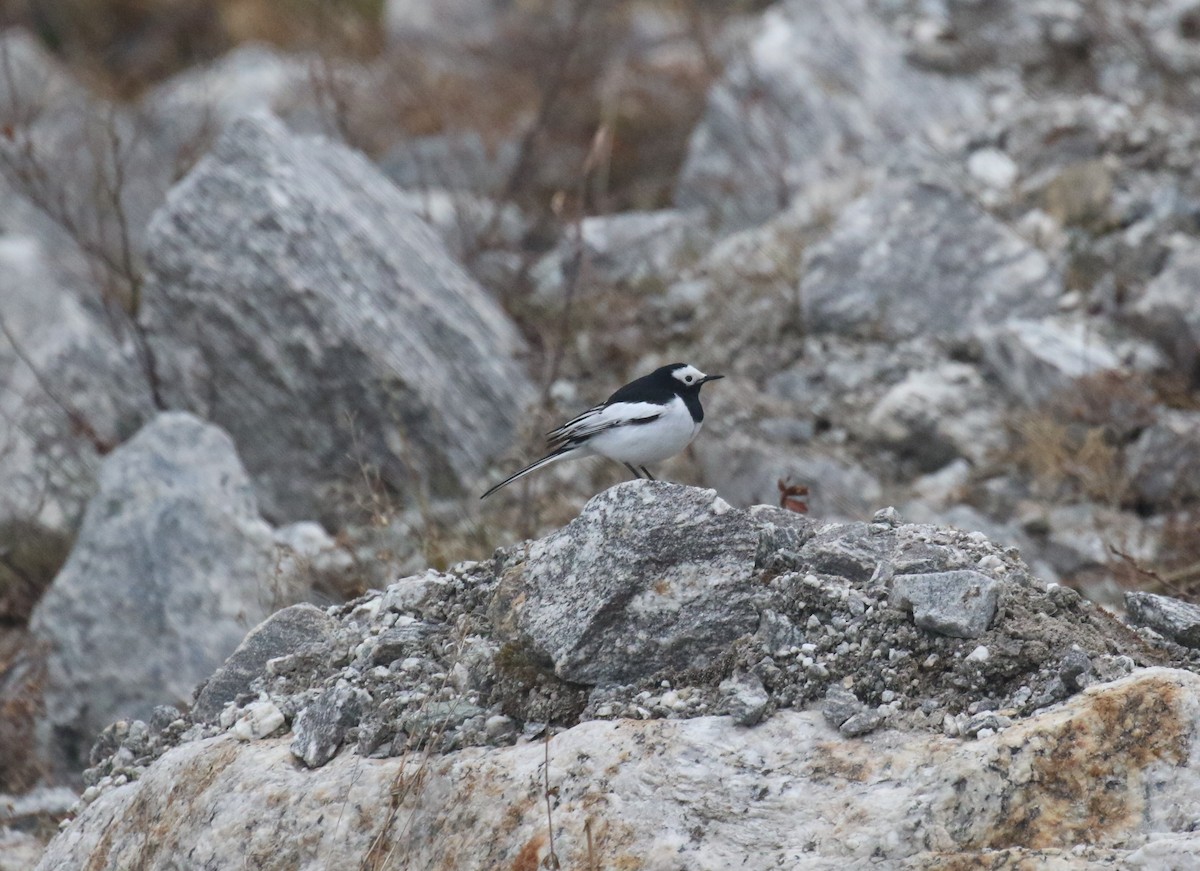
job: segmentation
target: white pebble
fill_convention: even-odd
[[[990,654],[988,648],[983,645],[978,645],[966,658],[967,661],[980,662],[984,662],[988,660]]]
[[[1014,161],[1004,152],[995,148],[982,148],[973,152],[969,157],[967,163],[968,171],[974,178],[990,187],[1001,190],[1011,187],[1018,175],[1018,168]]]

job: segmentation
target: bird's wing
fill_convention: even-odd
[[[562,445],[577,445],[604,431],[623,426],[646,424],[658,419],[665,413],[666,407],[660,404],[645,402],[614,402],[591,408],[546,435],[550,447]]]

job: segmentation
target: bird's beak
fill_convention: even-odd
[[[723,379],[726,376],[722,375],[707,375],[701,379],[700,384],[706,383],[712,381]]]

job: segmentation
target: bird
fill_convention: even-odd
[[[646,467],[676,455],[689,445],[700,431],[704,418],[699,393],[705,383],[722,379],[724,375],[707,375],[688,363],[674,363],[662,367],[621,387],[604,402],[590,408],[546,434],[549,453],[487,490],[480,498],[485,498],[522,477],[560,460],[596,455],[622,462],[636,478],[655,479]]]

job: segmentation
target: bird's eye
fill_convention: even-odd
[[[685,382],[690,383],[694,380],[692,375],[687,375],[686,377],[685,375]]]

